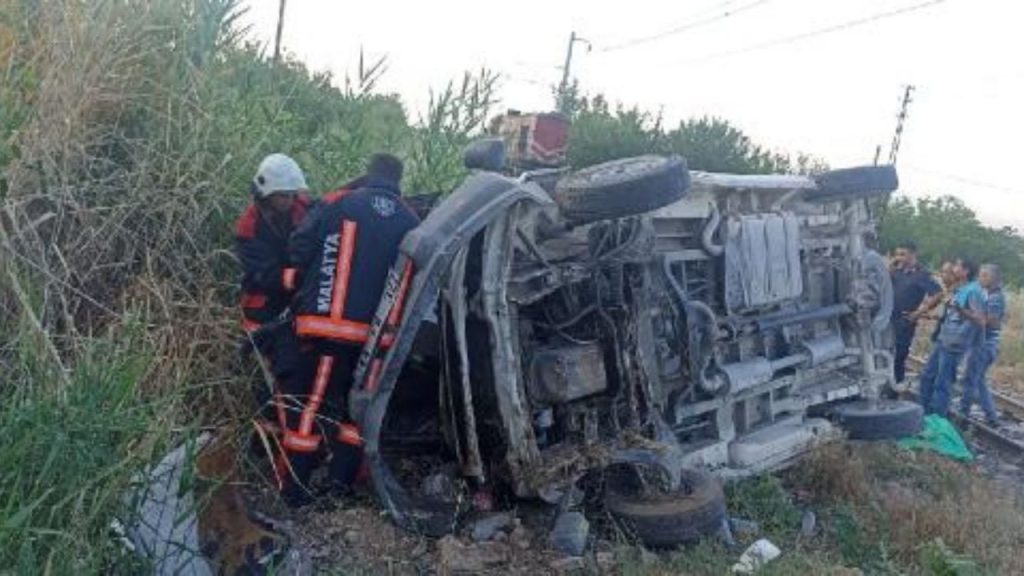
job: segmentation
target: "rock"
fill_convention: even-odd
[[[728,549],[732,549],[736,547],[736,543],[730,523],[727,518],[723,518],[721,524],[718,535],[724,546]]]
[[[570,556],[581,556],[585,548],[589,532],[589,523],[581,512],[564,512],[556,518],[555,525],[550,535],[551,547]]]
[[[487,515],[473,523],[471,530],[471,536],[474,541],[481,542],[491,540],[499,533],[501,533],[512,524],[512,514],[508,513],[501,513]]]
[[[478,573],[505,564],[509,561],[509,552],[507,547],[499,543],[489,542],[467,545],[462,543],[452,535],[447,535],[438,542],[439,558],[438,572],[443,575],[469,573]]]
[[[828,576],[863,576],[863,572],[858,568],[836,567],[827,572]]]
[[[567,556],[553,560],[549,563],[549,567],[558,573],[563,573],[583,570],[585,566],[584,560],[582,557],[574,556]]]
[[[437,472],[428,476],[422,481],[421,490],[426,497],[444,502],[455,502],[458,498],[458,488],[455,481],[452,476],[443,472]]]
[[[614,554],[611,552],[597,552],[595,555],[595,560],[598,568],[601,573],[613,573],[617,565]]]
[[[516,547],[522,550],[526,550],[532,548],[530,533],[525,527],[519,524],[514,529],[510,535],[510,539]]]
[[[729,526],[733,533],[733,535],[741,539],[757,537],[761,531],[760,525],[755,521],[741,518],[731,517],[729,520]]]
[[[310,555],[304,550],[292,547],[288,552],[282,562],[277,568],[275,573],[285,576],[311,576],[313,573],[313,564]]]
[[[811,538],[815,535],[817,526],[816,523],[816,514],[812,511],[809,510],[804,512],[801,522],[800,536],[803,538]]]

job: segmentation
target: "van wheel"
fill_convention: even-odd
[[[689,185],[689,175],[684,158],[677,156],[668,157],[650,155],[617,160],[589,167],[573,173],[559,181],[552,196],[566,218],[577,224],[624,217],[648,212],[675,202],[682,198]]]
[[[813,202],[829,202],[843,200],[854,200],[881,196],[897,190],[899,184],[897,173],[894,166],[888,165],[881,166],[866,166],[835,170],[823,173],[814,178],[817,184],[817,188],[804,193],[804,199]]]
[[[696,542],[703,538],[718,534],[726,520],[726,510],[724,494],[718,481],[705,472],[689,469],[682,469],[680,487],[670,493],[644,487],[636,474],[610,474],[605,490],[605,506],[623,529],[640,540],[643,545],[652,548],[669,548]]]
[[[875,440],[896,439],[915,435],[921,431],[923,424],[923,407],[914,402],[902,400],[879,400],[874,403],[866,401],[858,401],[838,406],[835,411],[840,426],[847,431],[849,438],[857,440]]]

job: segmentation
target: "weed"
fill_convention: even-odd
[[[935,576],[979,576],[984,573],[978,565],[976,561],[969,556],[955,553],[948,548],[941,539],[936,539],[921,548],[921,566],[929,574]]]
[[[757,521],[768,536],[778,541],[789,540],[800,528],[802,513],[793,502],[792,498],[777,477],[770,475],[764,475],[742,480],[728,486],[726,491],[727,507],[731,515]]]

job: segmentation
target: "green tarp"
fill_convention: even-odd
[[[900,440],[898,444],[904,447],[914,449],[928,449],[956,460],[968,462],[973,460],[973,456],[955,426],[949,420],[937,415],[929,415],[924,418],[922,430],[918,435]]]

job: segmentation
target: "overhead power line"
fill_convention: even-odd
[[[818,29],[790,36],[775,39],[736,49],[719,52],[700,57],[674,62],[677,64],[702,62],[724,58],[798,42],[828,34],[843,31],[868,24],[932,7],[945,2],[947,0],[928,0],[928,1],[889,11],[877,13],[841,23]]]
[[[770,1],[771,0],[758,0],[733,8],[727,8],[736,1],[731,0],[721,3],[717,8],[726,8],[726,11],[715,15],[691,21],[662,32],[647,36],[640,37],[617,44],[602,48],[597,52],[604,53],[622,50],[650,43],[708,25],[754,8]]]
[[[1024,195],[1024,189],[1016,189],[1002,185],[978,180],[971,178],[948,173],[918,167],[911,165],[906,165],[904,167],[916,172],[968,185],[1009,193]]]

